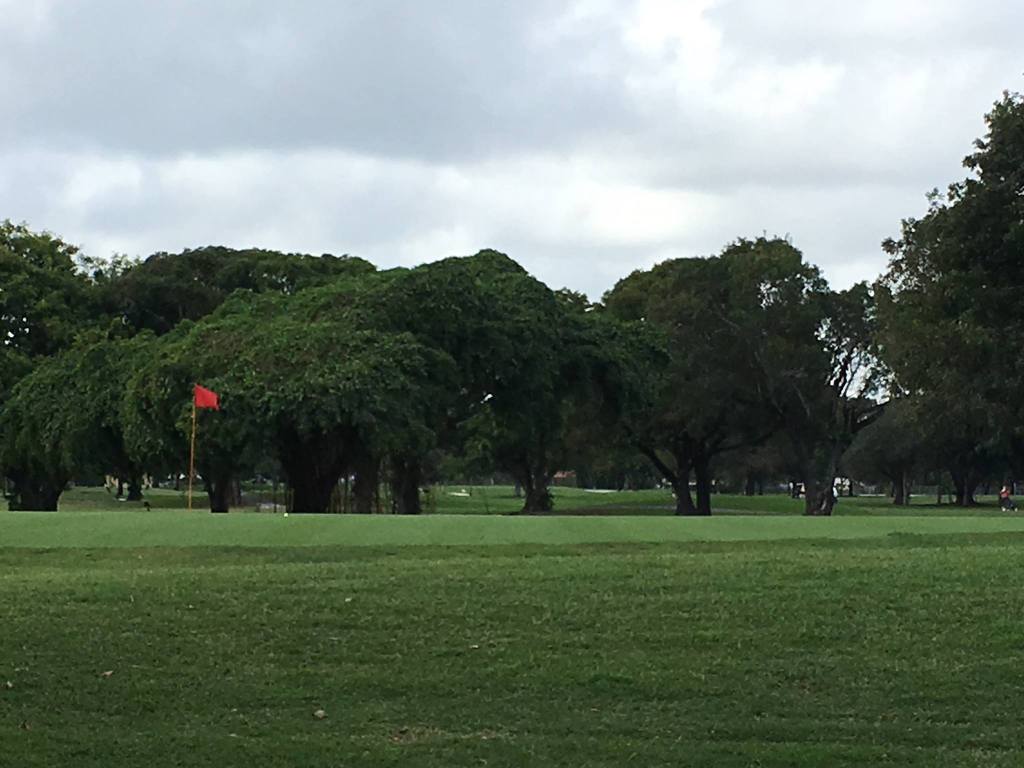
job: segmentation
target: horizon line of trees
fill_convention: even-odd
[[[960,505],[971,505],[982,482],[1018,477],[1024,454],[1024,363],[1016,352],[1024,317],[1019,298],[1024,281],[1024,98],[1007,92],[987,116],[988,131],[965,161],[969,177],[931,195],[926,216],[903,221],[899,237],[884,242],[891,265],[877,281],[835,291],[787,238],[738,239],[713,257],[673,259],[624,277],[596,303],[571,290],[551,290],[503,253],[489,250],[410,268],[379,270],[363,259],[209,247],[151,256],[143,261],[86,259],[59,237],[8,222],[0,223],[0,468],[11,509],[55,509],[68,482],[110,474],[127,479],[134,494],[143,475],[175,475],[187,467],[192,383],[199,382],[221,394],[221,412],[199,412],[201,438],[196,463],[213,511],[228,511],[239,480],[278,466],[286,479],[292,511],[323,513],[350,478],[354,511],[370,512],[383,482],[399,514],[421,511],[420,488],[447,472],[481,476],[501,471],[523,489],[525,513],[550,512],[555,472],[574,468],[582,479],[622,486],[664,481],[674,489],[678,514],[709,515],[715,478],[727,476],[751,492],[775,479],[804,485],[806,514],[831,515],[837,476],[890,484],[895,503],[905,503],[914,479],[949,485]]]

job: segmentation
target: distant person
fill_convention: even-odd
[[[1008,485],[1003,485],[999,493],[1001,511],[1017,511],[1017,506],[1011,498],[1011,492]]]

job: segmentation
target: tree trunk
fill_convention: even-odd
[[[744,489],[744,495],[750,497],[754,496],[756,492],[756,479],[752,473],[748,472],[746,475]]]
[[[296,513],[324,514],[329,512],[330,505],[335,483],[326,478],[317,476],[315,472],[307,470],[299,472],[291,472],[289,477],[291,488],[291,512]]]
[[[959,467],[956,467],[950,470],[955,490],[955,502],[957,506],[964,507],[972,507],[977,505],[974,494],[979,482],[970,470],[965,470]]]
[[[973,507],[979,505],[975,497],[975,493],[977,489],[977,484],[968,480],[968,481],[965,487],[965,493],[963,499],[962,506],[967,507]]]
[[[955,501],[955,505],[962,507],[967,506],[967,499],[966,484],[963,479],[954,477]]]
[[[128,482],[128,493],[126,499],[129,502],[135,502],[143,500],[141,478],[137,475],[131,475]]]
[[[661,459],[656,450],[642,444],[638,444],[637,448],[655,467],[663,479],[671,485],[676,499],[675,510],[675,516],[691,516],[698,513],[690,493],[689,485],[692,463],[692,453],[684,446],[676,445],[672,452],[675,468],[671,467]]]
[[[11,511],[57,511],[59,498],[67,481],[59,478],[43,478],[12,473],[10,477],[13,482],[13,492],[7,505]]]
[[[893,500],[892,502],[894,506],[905,506],[905,478],[902,476],[898,476],[893,483]]]
[[[291,492],[289,511],[299,513],[329,513],[332,496],[345,467],[345,458],[340,435],[319,435],[304,437],[292,433],[280,436],[278,446],[279,458],[286,474]]]
[[[694,516],[699,513],[694,503],[690,490],[691,462],[689,458],[682,455],[675,455],[676,469],[671,480],[674,493],[676,497],[675,515],[680,516]]]
[[[816,478],[805,483],[806,494],[805,499],[805,516],[831,516],[835,502],[835,498],[831,483],[826,485]]]
[[[805,490],[805,516],[831,516],[836,502],[833,486],[835,482],[841,450],[841,446],[834,445],[829,448],[827,453],[817,459],[803,462]]]
[[[407,515],[421,514],[422,510],[419,491],[420,487],[422,472],[420,460],[413,458],[404,458],[402,459],[393,459],[391,485],[394,510],[396,514]],[[550,511],[550,505],[547,509],[541,511]]]
[[[697,515],[697,509],[690,491],[690,480],[688,471],[685,476],[681,477],[678,482],[673,484],[673,489],[676,499],[675,515],[679,516],[693,516]]]
[[[353,493],[354,514],[371,514],[375,512],[375,502],[378,490],[380,461],[375,455],[368,453],[362,453],[354,462],[355,477]]]
[[[234,492],[234,482],[232,476],[226,473],[210,473],[209,478],[204,472],[204,487],[208,497],[211,513],[225,513],[229,512]]]
[[[550,480],[543,470],[537,471],[528,466],[524,466],[520,471],[518,482],[522,487],[524,495],[524,505],[521,511],[522,514],[543,514],[553,511],[553,499],[549,489]]]
[[[19,489],[16,497],[17,501],[12,500],[9,506],[11,510],[20,511],[57,511],[61,490],[50,485],[34,487],[27,487]]]
[[[547,484],[538,484],[526,488],[524,506],[522,512],[525,514],[544,514],[552,511],[553,507],[553,499]]]
[[[701,516],[708,516],[712,515],[711,502],[712,481],[709,458],[701,456],[694,460],[694,470],[696,482],[697,502],[695,514]]]

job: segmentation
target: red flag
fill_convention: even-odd
[[[194,388],[194,404],[196,409],[208,409],[219,410],[219,400],[218,395],[214,392],[195,383]]]

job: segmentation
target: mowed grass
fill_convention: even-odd
[[[608,492],[556,486],[553,491],[556,515],[612,515],[669,516],[674,513],[674,498],[668,489]],[[423,500],[425,514],[495,515],[516,513],[522,508],[523,500],[514,496],[512,486],[433,486]],[[934,496],[916,495],[909,507],[894,507],[889,498],[882,496],[860,496],[840,499],[834,512],[835,516],[894,515],[931,515],[982,516],[1001,515],[996,497],[984,497],[980,506],[968,509],[936,504]],[[714,494],[712,498],[713,512],[719,515],[802,515],[804,501],[781,494],[746,496],[735,494]],[[65,492],[60,499],[60,511],[143,510],[143,502],[124,502],[102,488],[78,487]],[[146,490],[145,499],[153,509],[184,510],[187,504],[185,492],[160,488]],[[276,495],[265,489],[257,495],[247,494],[248,503],[235,512],[256,512],[256,502],[263,502],[269,510],[275,501],[284,506],[283,491]],[[195,510],[208,510],[206,494],[197,489],[194,499]]]
[[[674,501],[670,491],[662,489],[616,492],[598,492],[575,488],[556,487],[552,489],[558,513],[611,513],[668,514],[672,512]],[[512,486],[457,486],[433,486],[423,498],[424,512],[428,514],[512,514],[522,509],[523,499],[515,497]],[[101,487],[75,487],[62,494],[59,506],[62,511],[96,511],[118,509],[143,509],[143,502],[128,502],[115,498],[113,494]],[[145,491],[145,500],[155,509],[186,509],[188,500],[183,489],[158,488]],[[238,511],[256,511],[256,503],[262,503],[272,510],[274,503],[284,506],[284,490],[282,486],[276,495],[266,487],[258,493],[246,493],[247,502]],[[209,509],[206,494],[197,488],[194,495],[194,509]],[[387,498],[381,498],[382,510],[387,508]]]
[[[423,517],[183,513],[180,494],[159,490],[146,495],[154,510],[114,501],[101,489],[74,489],[59,513],[0,513],[0,766],[54,765],[489,766],[800,766],[804,765],[1013,766],[1024,764],[1017,672],[1024,658],[1024,595],[1017,586],[1024,561],[1024,518],[984,506],[970,516],[951,516],[952,508],[918,505],[894,517],[885,499],[843,500],[836,518],[799,517],[800,503],[784,496],[716,497],[716,518],[683,520],[668,515],[672,498],[662,491],[610,494],[558,489],[559,516],[508,517],[520,504],[506,487],[445,490],[449,502]]]
[[[507,545],[565,545],[611,543],[644,543],[878,538],[893,535],[1024,533],[1024,516],[848,516],[828,518],[759,515],[682,518],[671,516],[491,516],[457,515],[393,516],[246,514],[213,515],[203,512],[121,510],[112,512],[0,512],[0,547],[47,548],[356,546],[363,547]]]
[[[895,536],[861,540],[461,547],[412,546],[217,548],[0,549],[0,764],[7,766],[469,766],[1018,766],[1024,763],[1020,670],[1024,661],[1024,534]],[[289,527],[304,520],[236,515]],[[37,517],[68,522],[73,514]]]

